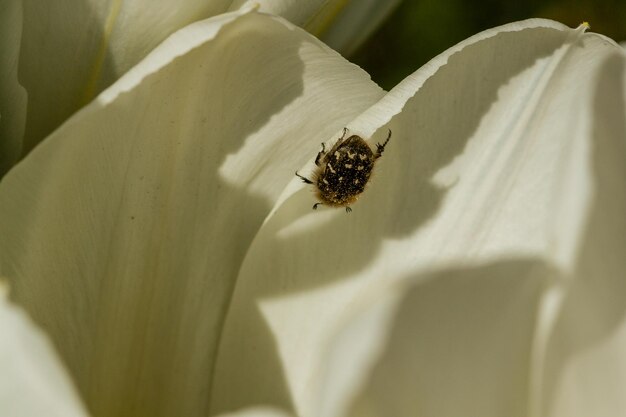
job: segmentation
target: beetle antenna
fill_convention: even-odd
[[[375,158],[378,158],[383,155],[382,154],[384,151],[385,147],[389,141],[391,137],[391,130],[389,129],[388,135],[386,139],[382,145],[379,143],[376,144],[377,148],[377,151],[375,155]]]

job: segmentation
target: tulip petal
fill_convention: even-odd
[[[17,75],[17,67],[22,27],[22,5],[21,0],[5,0],[0,5],[0,178],[20,158],[26,111],[26,93],[19,83]]]
[[[590,163],[593,198],[576,262],[575,271],[565,289],[561,308],[554,320],[554,329],[548,343],[545,361],[545,374],[542,389],[542,415],[553,417],[573,417],[593,415],[599,417],[626,416],[626,400],[623,387],[626,387],[626,275],[626,158],[626,54],[620,51],[603,59],[597,56],[599,69],[588,104],[592,113]]]
[[[29,417],[33,416],[76,417],[87,415],[76,393],[72,383],[45,334],[34,325],[25,313],[8,301],[6,286],[0,280],[0,352],[0,414],[4,417]]]
[[[23,27],[19,66],[19,79],[28,92],[28,117],[23,143],[23,154],[29,152],[33,147],[77,110],[89,102],[100,92],[142,59],[167,36],[190,23],[221,13],[227,9],[231,0],[187,0],[173,4],[167,0],[134,0],[130,1],[114,0],[65,0],[50,2],[42,2],[35,0],[24,0]]]
[[[530,355],[529,342],[533,337],[536,313],[546,274],[551,272],[548,266],[530,259],[510,259],[482,265],[433,272],[404,277],[400,285],[392,285],[363,297],[360,310],[341,322],[340,331],[332,338],[324,362],[316,374],[319,379],[313,385],[320,388],[319,415],[332,416],[383,416],[430,415],[447,416],[470,415],[528,417],[529,380],[528,365]]]
[[[271,407],[267,407],[259,406],[236,411],[232,413],[221,414],[217,417],[290,417],[291,415],[287,414],[280,410]]]
[[[313,213],[308,208],[312,199],[301,186],[291,183],[255,239],[241,269],[219,351],[214,392],[218,409],[232,409],[265,400],[285,408],[288,404],[301,416],[319,416],[315,382],[323,352],[339,319],[364,295],[398,282],[434,279],[434,300],[462,303],[467,314],[448,312],[435,302],[410,310],[430,315],[416,328],[438,332],[435,346],[472,342],[467,355],[460,349],[438,350],[428,346],[406,358],[408,370],[413,364],[433,364],[421,378],[436,378],[434,364],[456,363],[464,372],[456,385],[422,383],[421,397],[424,415],[457,415],[464,409],[481,416],[540,415],[545,364],[560,301],[569,297],[568,284],[575,277],[602,274],[602,257],[594,257],[589,270],[578,270],[582,247],[623,248],[622,211],[626,177],[615,167],[624,166],[623,135],[609,145],[616,161],[605,179],[593,173],[592,166],[603,164],[592,159],[598,139],[594,126],[610,116],[610,126],[624,122],[624,112],[609,111],[608,104],[623,97],[623,88],[613,79],[606,105],[597,106],[598,83],[607,64],[624,61],[624,53],[612,40],[545,20],[528,20],[483,32],[446,51],[400,84],[383,99],[348,125],[349,130],[375,142],[384,140],[389,128],[393,133],[370,186],[351,214],[329,209]],[[598,245],[586,232],[597,201],[598,182],[606,182],[616,200],[602,208],[606,245]],[[358,408],[356,415],[418,415],[410,400],[392,414],[388,409]],[[623,249],[609,271],[626,271]],[[480,375],[488,380],[483,384],[472,383],[478,364],[483,364]],[[448,366],[440,382],[453,377],[454,370]],[[475,299],[463,300],[463,293],[475,289]],[[462,326],[475,331],[476,341],[469,330],[455,333]],[[499,355],[491,362],[483,359],[490,354]],[[497,386],[501,395],[484,388]],[[446,396],[456,405],[438,401]],[[611,306],[626,306],[619,298]]]
[[[315,35],[319,35],[322,27],[329,25],[338,15],[350,0],[242,0],[233,0],[229,10],[237,10],[243,8],[254,6],[258,6],[262,12],[270,14],[280,15],[294,24],[304,28]]]
[[[279,15],[317,36],[331,47],[344,55],[348,55],[364,42],[367,37],[377,28],[398,4],[400,0],[295,0],[234,0],[231,6],[231,11],[241,7],[249,7],[253,5],[259,5],[261,11],[272,14]]]
[[[252,239],[285,185],[294,177],[294,171],[315,155],[321,141],[340,131],[343,125],[380,99],[384,93],[359,69],[307,33],[282,20],[247,10],[196,23],[174,34],[127,74],[56,131],[7,174],[0,187],[0,268],[12,281],[16,299],[53,338],[90,410],[97,416],[129,415],[170,416],[202,415],[207,412],[214,359],[222,322],[242,259]]]
[[[393,11],[399,4],[401,0],[388,0],[384,1],[374,0],[360,0],[358,1],[350,1],[327,29],[323,30],[320,37],[323,41],[334,49],[340,51],[344,56],[348,56],[355,52],[365,41],[383,22]]]

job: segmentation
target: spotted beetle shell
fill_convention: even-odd
[[[376,159],[374,154],[368,144],[360,137],[355,134],[346,139],[340,140],[323,156],[317,175],[317,184],[318,197],[321,202],[330,206],[346,206],[356,201],[368,182]]]

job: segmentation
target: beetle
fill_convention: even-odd
[[[391,129],[383,144],[377,143],[375,153],[364,139],[357,135],[346,136],[348,129],[344,128],[341,136],[328,152],[324,143],[315,160],[316,168],[313,174],[313,181],[301,175],[296,170],[296,174],[304,183],[315,185],[317,198],[321,201],[313,205],[313,209],[317,209],[319,205],[327,205],[331,207],[345,207],[346,212],[352,212],[350,205],[354,203],[365,189],[377,160],[381,157],[391,137]]]

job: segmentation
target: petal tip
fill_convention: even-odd
[[[242,13],[245,14],[255,11],[259,11],[259,10],[261,6],[260,2],[256,1],[248,1],[241,9]]]

